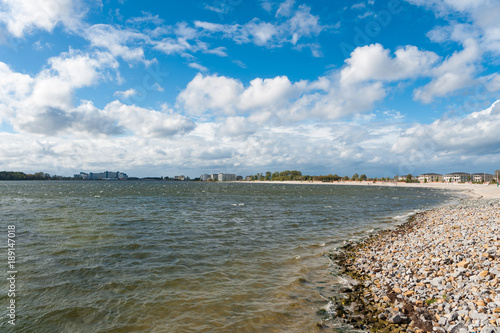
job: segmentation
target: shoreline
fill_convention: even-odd
[[[384,229],[361,240],[350,242],[330,255],[332,260],[339,267],[341,276],[349,276],[349,284],[340,289],[343,297],[329,303],[327,310],[333,317],[358,329],[371,329],[378,332],[500,332],[500,201],[495,191],[471,191],[471,186],[487,186],[468,184],[456,184],[470,196],[456,205],[446,205],[415,214],[406,222],[393,229]],[[406,184],[415,186],[429,184]],[[446,184],[445,189],[454,185]],[[431,186],[441,188],[445,186]]]
[[[305,185],[345,186],[372,186],[395,187],[422,188],[427,188],[442,189],[454,191],[459,191],[464,193],[471,197],[489,199],[500,199],[500,188],[496,184],[492,185],[488,184],[455,183],[415,183],[395,182],[351,181],[330,182],[310,181],[237,181],[238,183],[257,184],[282,184]]]

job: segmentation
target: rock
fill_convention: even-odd
[[[444,317],[440,317],[438,321],[439,326],[444,327],[448,324],[448,320],[447,318],[443,316]]]
[[[452,322],[453,321],[457,320],[458,316],[458,313],[457,312],[454,312],[450,313],[450,314],[448,318],[448,321]]]
[[[454,333],[458,333],[460,330],[461,329],[465,328],[465,326],[463,322],[459,322],[459,323],[452,325],[449,326],[447,330],[447,332]]]
[[[402,313],[400,312],[398,312],[388,320],[391,323],[396,324],[400,324],[407,323],[408,321],[408,317]]]

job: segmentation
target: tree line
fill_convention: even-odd
[[[70,177],[66,177],[55,175],[51,175],[47,173],[42,172],[38,172],[33,174],[27,174],[23,172],[13,171],[0,171],[0,181],[3,180],[59,180],[66,180],[73,179]]]
[[[268,171],[264,173],[258,173],[249,177],[251,180],[270,181],[320,181],[324,182],[343,181],[350,181],[348,180],[357,181],[389,181],[389,178],[369,178],[364,174],[360,175],[356,172],[352,177],[346,176],[340,176],[336,174],[320,175],[318,176],[302,175],[302,172],[297,170],[287,170],[279,172],[277,171],[272,173]]]

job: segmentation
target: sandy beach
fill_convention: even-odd
[[[444,189],[454,191],[460,191],[465,193],[474,198],[495,199],[500,199],[500,189],[497,185],[481,184],[459,183],[410,183],[400,182],[396,183],[392,182],[352,181],[344,181],[328,183],[327,182],[311,181],[253,181],[253,183],[264,183],[277,184],[281,183],[286,184],[317,185],[334,186],[373,186],[404,187],[431,188]],[[251,182],[243,182],[247,184]]]

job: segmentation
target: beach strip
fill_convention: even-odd
[[[500,332],[500,199],[466,199],[458,203],[417,214],[406,223],[392,230],[381,231],[362,241],[349,243],[331,257],[340,266],[340,275],[351,276],[350,283],[342,288],[343,296],[330,303],[328,310],[331,314],[356,328],[380,332]]]

